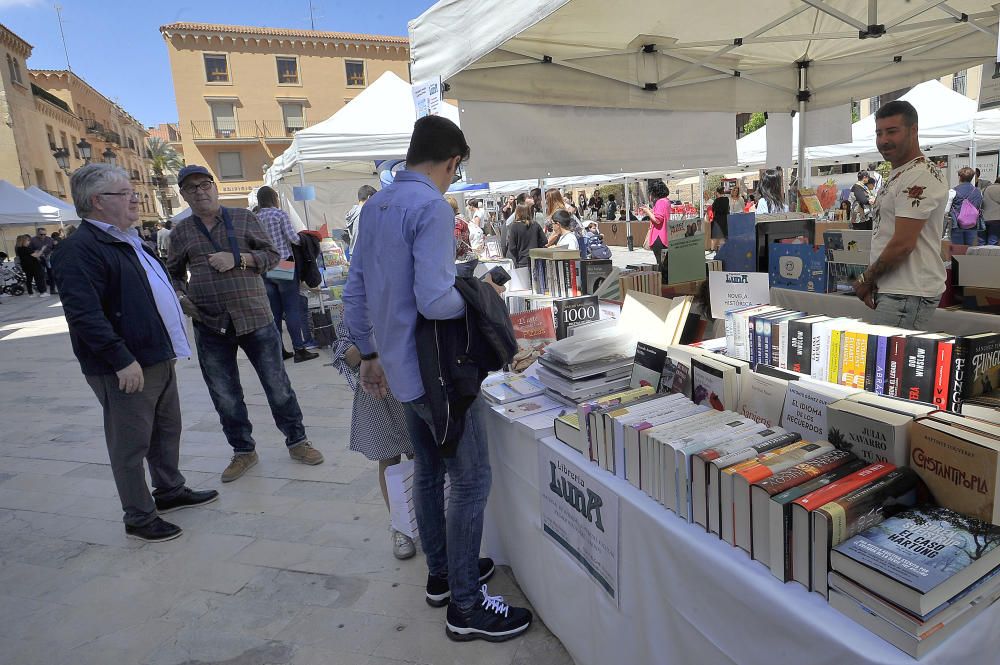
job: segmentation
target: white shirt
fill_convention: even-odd
[[[897,217],[926,220],[918,238],[916,249],[899,266],[878,280],[879,293],[937,298],[944,291],[946,274],[941,255],[941,241],[948,189],[941,172],[922,155],[891,171],[887,181],[875,202],[875,217],[871,255],[872,263],[879,257],[893,236]]]
[[[117,239],[128,243],[132,248],[145,272],[157,310],[170,339],[176,357],[191,357],[191,351],[184,323],[184,315],[171,282],[162,264],[141,248],[143,243],[134,228],[127,233],[110,224],[97,220],[85,219],[90,223]]]
[[[755,210],[756,214],[769,214],[773,212],[777,213],[778,212],[788,212],[788,204],[782,204],[782,209],[779,211],[772,211],[769,209],[769,205],[766,199],[760,198],[757,203]]]
[[[468,224],[470,239],[470,245],[472,249],[476,254],[480,254],[484,247],[484,231],[474,222]]]
[[[561,236],[556,245],[557,248],[579,250],[579,243],[575,233],[569,232]]]

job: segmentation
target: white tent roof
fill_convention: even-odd
[[[58,224],[60,220],[58,209],[41,201],[29,193],[5,180],[0,180],[0,224]]]
[[[414,81],[441,75],[459,100],[620,108],[739,112],[747,110],[790,111],[798,109],[799,61],[806,61],[810,105],[816,108],[833,106],[951,73],[996,57],[998,13],[988,0],[947,0],[943,2],[873,2],[869,0],[777,0],[737,3],[718,0],[696,3],[673,0],[628,0],[610,6],[603,0],[442,0],[409,24]]]
[[[372,161],[403,158],[408,148],[416,113],[410,84],[391,72],[386,72],[335,114],[322,122],[297,132],[289,148],[277,158],[268,171],[265,179],[271,182],[278,180],[288,171],[297,168],[299,163],[311,163],[323,169],[335,163],[340,163],[336,168],[370,175],[373,170]],[[459,119],[458,108],[445,102],[441,107],[441,115],[457,123]]]
[[[900,98],[913,104],[919,115],[919,142],[924,149],[938,155],[965,152],[969,149],[970,133],[976,112],[976,102],[954,91],[935,79],[915,86]],[[875,145],[875,121],[873,113],[852,124],[852,142],[825,146],[807,147],[806,154],[811,163],[826,163],[840,161],[861,162],[881,160]],[[767,126],[737,140],[738,165],[743,166],[759,166],[768,162],[766,151],[767,143]],[[792,156],[798,155],[798,126],[793,123]]]
[[[41,203],[56,209],[59,221],[64,222],[79,221],[79,215],[77,214],[74,206],[42,190],[36,186],[33,185],[23,190]]]

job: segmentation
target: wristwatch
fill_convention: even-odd
[[[361,354],[359,358],[363,361],[368,361],[376,359],[380,356],[377,352],[373,352],[368,354]]]
[[[865,273],[862,273],[858,278],[857,280],[856,280],[858,284],[862,284],[866,283],[866,278]]]

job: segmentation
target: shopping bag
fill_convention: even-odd
[[[273,280],[278,281],[290,281],[295,279],[295,265],[293,261],[284,260],[279,262],[276,267],[264,274],[266,278]]]
[[[409,537],[415,539],[419,538],[412,493],[414,470],[414,460],[403,459],[400,463],[386,468],[385,476],[389,505],[390,517],[392,528]],[[450,489],[450,479],[446,473],[444,488],[444,507],[447,512]]]
[[[324,308],[318,311],[314,310],[310,311],[310,316],[313,338],[319,347],[329,347],[336,341],[336,335],[332,319],[331,311]]]
[[[960,210],[957,216],[958,224],[960,228],[965,230],[974,229],[978,225],[979,211],[967,198],[962,203]]]

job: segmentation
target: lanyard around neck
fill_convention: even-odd
[[[230,214],[226,208],[222,207],[221,212],[231,251],[233,255],[235,267],[240,265],[240,251],[235,237],[234,226]],[[194,223],[199,230],[209,241],[217,252],[225,251],[215,240],[200,218],[194,216]]]

